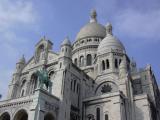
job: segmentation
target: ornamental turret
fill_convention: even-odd
[[[20,58],[18,62],[16,64],[16,69],[15,73],[20,73],[24,67],[25,65],[25,58],[23,54],[22,58]]]
[[[72,54],[72,50],[71,43],[68,37],[66,37],[62,43],[61,46],[60,56],[66,57],[71,59]]]
[[[72,61],[72,48],[71,43],[68,37],[66,37],[63,42],[62,41],[61,48],[59,58],[59,63],[60,69],[68,66]]]

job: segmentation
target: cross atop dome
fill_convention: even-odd
[[[95,9],[93,9],[92,11],[91,9],[90,18],[90,22],[97,22],[97,13]]]

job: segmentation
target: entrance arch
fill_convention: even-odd
[[[44,120],[55,120],[52,114],[51,113],[47,113],[44,117]]]
[[[0,117],[0,120],[10,120],[10,116],[8,112],[3,113]]]
[[[22,109],[23,110],[18,111],[15,116],[13,120],[28,120],[28,115],[26,111]]]

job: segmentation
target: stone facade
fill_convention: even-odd
[[[0,120],[160,120],[160,94],[156,80],[150,65],[147,65],[146,68],[138,70],[136,66],[136,62],[132,59],[129,58],[123,45],[112,33],[112,26],[109,22],[105,27],[97,22],[97,14],[94,9],[91,13],[91,17],[90,22],[83,27],[77,35],[75,42],[72,44],[68,37],[62,42],[60,52],[56,54],[52,49],[53,43],[45,38],[42,38],[36,45],[34,55],[27,63],[24,56],[16,63],[16,68],[11,81],[9,84],[8,95],[6,100],[0,102]],[[45,85],[41,86],[39,78],[35,73],[37,70],[41,70],[45,66],[48,73],[49,79],[52,84],[48,89]]]

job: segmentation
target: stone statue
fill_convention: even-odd
[[[47,89],[48,91],[48,89],[51,85],[51,83],[49,79],[48,73],[46,69],[46,66],[43,66],[42,70],[36,70],[38,71],[34,74],[38,76],[39,84],[39,86],[43,86],[44,83]]]

